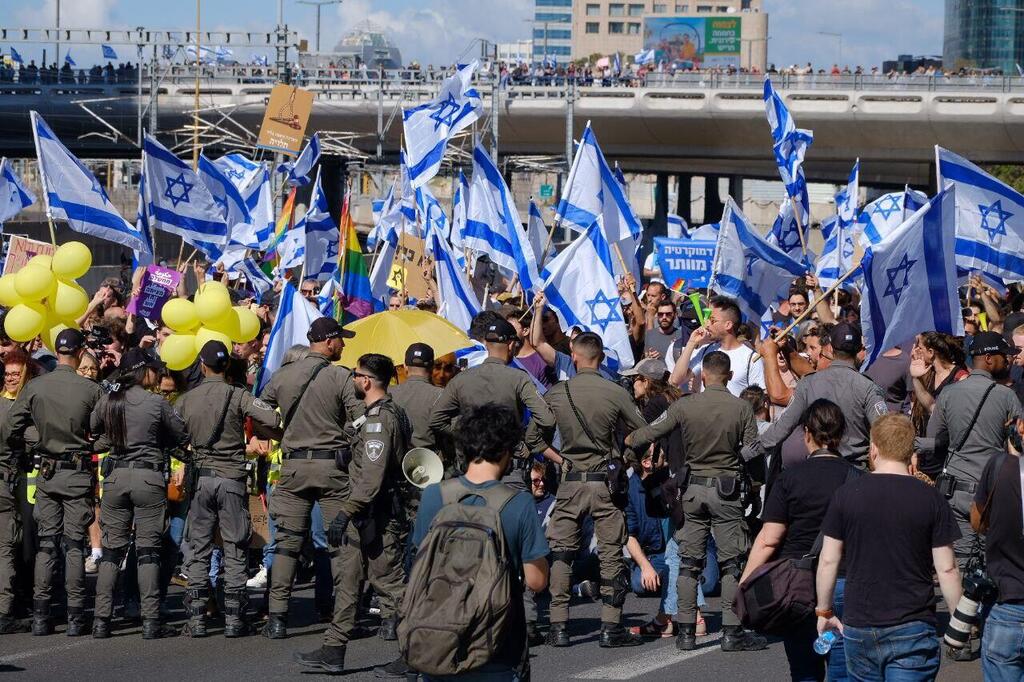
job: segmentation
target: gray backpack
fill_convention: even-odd
[[[474,670],[494,660],[501,647],[508,645],[518,621],[515,608],[517,574],[513,571],[500,519],[501,510],[518,492],[502,483],[483,489],[471,489],[458,478],[440,483],[442,504],[417,552],[405,592],[398,631],[400,651],[411,669],[429,675],[454,675]],[[469,506],[462,502],[473,495],[484,498],[486,506]]]

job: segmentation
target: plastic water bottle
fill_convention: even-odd
[[[840,636],[839,633],[833,630],[828,630],[823,633],[814,641],[813,646],[814,651],[820,655],[824,655],[828,653]]]

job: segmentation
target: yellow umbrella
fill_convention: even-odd
[[[389,356],[397,366],[403,364],[408,345],[418,342],[429,344],[437,357],[472,346],[473,342],[465,333],[440,316],[426,311],[410,309],[377,313],[348,324],[345,328],[356,333],[355,337],[347,340],[339,363],[348,367],[355,367],[360,356],[369,353],[379,353]]]

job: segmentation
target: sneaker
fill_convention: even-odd
[[[86,574],[98,574],[99,557],[94,555],[89,555],[85,560],[84,565],[84,569]]]
[[[258,572],[246,582],[246,587],[253,589],[265,589],[268,583],[268,573],[265,566],[261,566]]]

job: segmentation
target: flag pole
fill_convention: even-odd
[[[790,200],[793,206],[794,218],[797,224],[798,233],[803,257],[807,255],[807,247],[804,232],[804,227],[802,223],[800,205],[790,196]]]
[[[196,0],[196,33],[195,40],[196,60],[195,64],[196,72],[194,88],[193,137],[193,170],[198,172],[199,128],[200,83],[201,66],[200,39],[201,24],[200,26],[200,12],[201,0]]]

